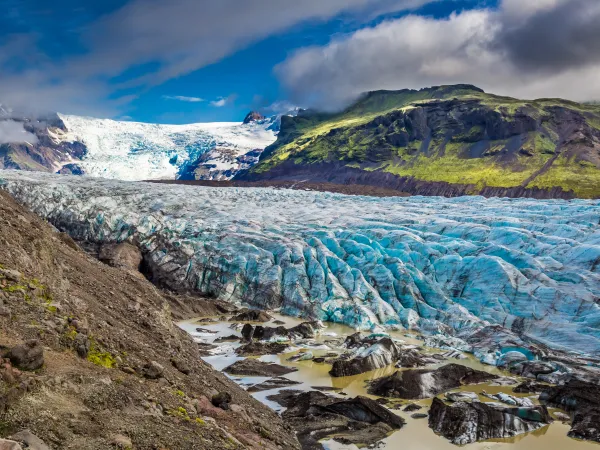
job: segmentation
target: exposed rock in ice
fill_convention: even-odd
[[[490,403],[474,402],[467,403],[461,402],[448,405],[438,398],[434,398],[429,413],[429,426],[436,432],[447,438],[456,445],[464,445],[483,440],[512,437],[516,435],[532,431],[542,427],[552,421],[546,407],[542,406],[508,408]]]
[[[435,197],[376,198],[314,192],[269,189],[209,188],[132,183],[86,178],[4,171],[0,176],[6,189],[61,230],[66,230],[75,238],[99,243],[130,241],[141,247],[145,266],[156,281],[172,287],[190,289],[226,300],[243,301],[260,308],[280,308],[283,313],[348,324],[359,329],[370,330],[379,325],[417,328],[426,333],[452,334],[457,330],[470,347],[478,346],[467,338],[475,330],[499,324],[519,338],[528,336],[557,347],[600,354],[600,201],[549,201],[468,197],[448,199]],[[487,362],[496,363],[503,353],[506,339],[489,352],[490,340],[478,356]],[[467,349],[452,343],[447,348]],[[526,350],[528,346],[518,343],[514,346]]]
[[[432,397],[444,392],[457,388],[463,385],[475,384],[495,379],[497,376],[486,372],[480,371],[458,364],[448,364],[437,369],[415,369],[403,371],[398,371],[391,375],[373,380],[369,389],[370,394],[385,397],[394,397],[406,399],[419,399]]]
[[[350,352],[345,354],[333,362],[332,368],[329,373],[334,377],[339,377],[355,375],[369,371],[379,369],[395,363],[400,358],[401,348],[388,337],[383,337],[379,339],[365,339],[355,348]]]

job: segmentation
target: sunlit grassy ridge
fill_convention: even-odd
[[[259,177],[283,163],[303,166],[326,162],[339,162],[348,167],[369,171],[381,171],[425,181],[469,185],[473,194],[486,187],[534,187],[546,189],[558,187],[582,197],[600,197],[600,105],[582,104],[559,99],[522,100],[488,94],[468,84],[415,90],[370,92],[341,113],[329,114],[305,112],[298,117],[284,117],[278,141],[265,151],[259,164],[252,169],[252,174]]]

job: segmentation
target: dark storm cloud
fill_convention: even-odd
[[[501,33],[496,37],[495,44],[499,49],[505,50],[512,63],[526,70],[562,70],[591,65],[600,62],[600,0],[571,0],[558,3],[554,8],[543,10],[531,16],[526,21],[520,21],[513,17],[503,17],[503,28]]]

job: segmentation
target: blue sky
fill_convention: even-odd
[[[238,121],[252,108],[268,113],[294,105],[324,109],[341,108],[364,90],[414,88],[457,82],[469,82],[498,93],[519,96],[562,96],[578,100],[598,98],[600,87],[592,83],[586,91],[572,82],[570,76],[591,77],[596,67],[597,37],[591,26],[587,35],[585,25],[600,17],[596,0],[535,0],[535,8],[523,0],[303,0],[218,0],[126,0],[82,1],[0,0],[0,7],[7,12],[0,20],[0,69],[0,101],[23,109],[47,110],[148,122],[183,123],[202,121]],[[549,30],[560,36],[560,41],[575,42],[544,58],[552,50],[526,32],[532,28],[540,35]],[[551,29],[557,17],[569,27],[562,34]],[[564,15],[576,6],[588,14]],[[529,44],[518,44],[518,38]]]

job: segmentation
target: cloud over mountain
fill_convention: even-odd
[[[291,100],[322,108],[337,109],[366,90],[416,88],[440,84],[471,83],[496,93],[525,97],[560,96],[576,100],[600,99],[600,30],[597,24],[600,20],[600,3],[595,0],[542,0],[534,2],[503,0],[497,9],[476,9],[453,14],[441,19],[411,15],[379,24],[333,40],[326,46],[300,49],[276,68],[277,75],[290,94]]]

